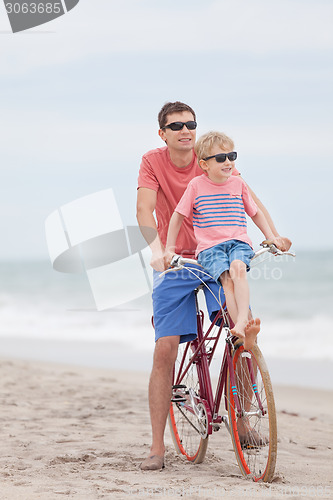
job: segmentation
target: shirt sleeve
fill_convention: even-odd
[[[192,183],[190,182],[187,187],[183,195],[175,209],[175,211],[188,218],[192,217],[193,206],[194,194],[194,189]]]
[[[245,210],[247,214],[251,217],[252,217],[257,214],[258,208],[252,197],[246,184],[242,179],[242,196]]]
[[[155,190],[153,191],[158,191],[159,187],[159,183],[156,176],[154,171],[149,161],[146,156],[143,156],[139,171],[138,182],[138,188],[149,188]]]

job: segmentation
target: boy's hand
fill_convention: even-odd
[[[274,237],[264,241],[270,244],[274,244],[278,249],[285,252],[286,251],[288,251],[291,246],[291,242],[288,238],[280,237]]]
[[[277,243],[273,243],[282,251],[284,251],[284,252],[289,250],[292,244],[291,240],[285,237],[280,237],[280,236],[275,238],[276,242]]]

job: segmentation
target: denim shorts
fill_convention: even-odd
[[[202,251],[198,256],[198,261],[213,278],[217,282],[219,283],[219,276],[225,271],[230,269],[231,262],[235,260],[239,260],[245,263],[249,272],[250,267],[250,259],[254,256],[254,252],[248,243],[237,240],[229,240]]]
[[[158,277],[160,273],[154,271],[153,306],[153,311],[155,334],[155,341],[162,337],[180,335],[180,343],[194,340],[197,336],[197,323],[195,303],[195,295],[194,291],[201,283],[200,279],[195,276],[186,269],[176,271],[168,273],[162,277]],[[214,318],[216,312],[220,310],[219,300],[222,305],[225,301],[223,289],[221,285],[205,275],[200,267],[191,264],[188,267],[195,270],[196,274],[209,286],[215,296],[204,286],[204,290],[207,307],[210,318]]]

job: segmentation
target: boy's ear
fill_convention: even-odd
[[[207,170],[207,165],[206,163],[202,158],[199,162],[200,167],[205,171]]]

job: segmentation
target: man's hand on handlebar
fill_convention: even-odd
[[[161,272],[165,270],[164,258],[165,254],[166,253],[161,250],[153,252],[151,257],[150,264],[155,271]]]
[[[169,269],[173,256],[174,258],[175,252],[168,249],[166,249],[164,255],[164,268],[163,270]]]
[[[152,255],[151,259],[150,264],[153,268],[155,270],[159,272],[162,272],[169,268],[173,257],[175,256],[175,252],[167,249],[163,251],[161,250],[153,252]]]

